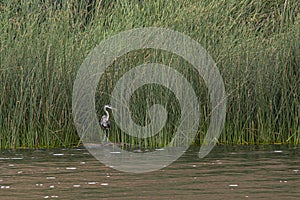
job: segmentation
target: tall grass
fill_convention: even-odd
[[[78,144],[79,140],[73,122],[71,106],[72,87],[77,71],[87,54],[102,40],[121,31],[139,27],[153,26],[170,28],[188,35],[199,42],[210,54],[216,62],[224,81],[228,97],[225,127],[219,139],[219,143],[232,144],[289,143],[297,144],[300,142],[300,18],[298,1],[274,0],[188,1],[109,1],[97,0],[92,3],[81,1],[32,1],[0,1],[0,129],[0,148],[73,146]],[[211,109],[205,85],[189,64],[177,56],[160,50],[142,50],[129,53],[117,59],[108,69],[105,77],[100,80],[96,97],[102,96],[102,102],[96,101],[99,117],[102,115],[102,106],[109,101],[109,95],[117,81],[125,72],[142,63],[159,62],[174,67],[186,76],[193,86],[201,104],[201,123],[195,143],[200,144],[205,135]],[[156,136],[143,140],[132,137],[124,133],[112,123],[112,141],[120,141],[140,146],[149,147],[164,146],[169,142],[180,118],[179,106],[172,93],[161,86],[147,85],[136,92],[132,98],[132,118],[139,124],[144,125],[148,122],[146,109],[154,103],[162,103],[169,110],[168,122],[162,132]]]

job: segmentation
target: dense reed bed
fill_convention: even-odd
[[[220,144],[300,143],[300,20],[299,1],[273,0],[189,1],[105,1],[101,0],[91,1],[44,1],[32,0],[30,1],[0,1],[0,148],[41,147],[74,146],[80,143],[73,123],[72,112],[72,90],[77,71],[86,56],[101,41],[121,31],[134,28],[151,26],[168,28],[184,33],[199,42],[208,51],[215,61],[224,80],[228,99],[225,127],[219,139]],[[109,101],[110,93],[118,80],[125,72],[142,63],[159,62],[176,68],[191,82],[201,103],[201,121],[195,144],[200,144],[205,134],[209,120],[211,108],[205,85],[189,64],[179,57],[163,51],[148,49],[129,53],[117,59],[108,69],[106,75],[100,81],[96,96],[96,106],[100,117],[103,113],[101,107]],[[144,125],[148,123],[147,108],[156,102],[165,105],[169,113],[167,123],[162,132],[156,136],[143,140],[130,137],[115,126],[112,119],[112,140],[147,147],[163,146],[169,142],[180,118],[179,106],[172,93],[161,86],[147,85],[136,92],[132,97],[132,118],[139,124]]]

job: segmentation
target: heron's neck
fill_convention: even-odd
[[[106,112],[107,119],[109,119],[109,112],[105,109],[107,108],[104,108],[105,114]]]

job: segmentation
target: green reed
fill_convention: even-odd
[[[80,143],[73,123],[72,110],[72,88],[77,71],[87,54],[101,41],[121,31],[139,27],[146,27],[150,26],[170,28],[188,35],[200,43],[210,54],[216,62],[224,80],[228,98],[225,126],[218,143],[231,144],[290,143],[296,144],[300,143],[300,80],[300,25],[299,2],[279,0],[255,1],[250,0],[214,1],[116,1],[108,2],[99,0],[92,3],[76,0],[59,2],[31,0],[32,1],[0,1],[0,83],[0,148],[73,146]],[[206,87],[201,78],[190,65],[181,58],[168,52],[157,50],[141,50],[124,55],[116,60],[107,70],[104,77],[100,80],[96,96],[96,103],[99,119],[103,113],[102,106],[109,102],[110,94],[117,81],[124,73],[140,64],[158,62],[174,68],[184,75],[192,84],[201,104],[201,120],[195,144],[201,144],[207,130],[211,110]],[[112,117],[111,140],[145,148],[165,146],[172,138],[180,119],[180,108],[172,93],[161,86],[147,85],[138,90],[132,97],[132,118],[137,124],[144,125],[150,122],[146,112],[150,106],[157,103],[164,105],[169,112],[167,124],[158,135],[144,140],[132,137],[123,132],[115,125]]]

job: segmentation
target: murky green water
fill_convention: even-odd
[[[299,154],[300,146],[254,146],[232,147],[217,146],[204,160],[197,157],[197,149],[190,149],[180,159],[169,166],[158,171],[142,174],[131,174],[117,171],[105,166],[95,159],[84,149],[67,149],[33,150],[2,151],[0,155],[0,199],[129,199],[300,199],[300,163]]]

